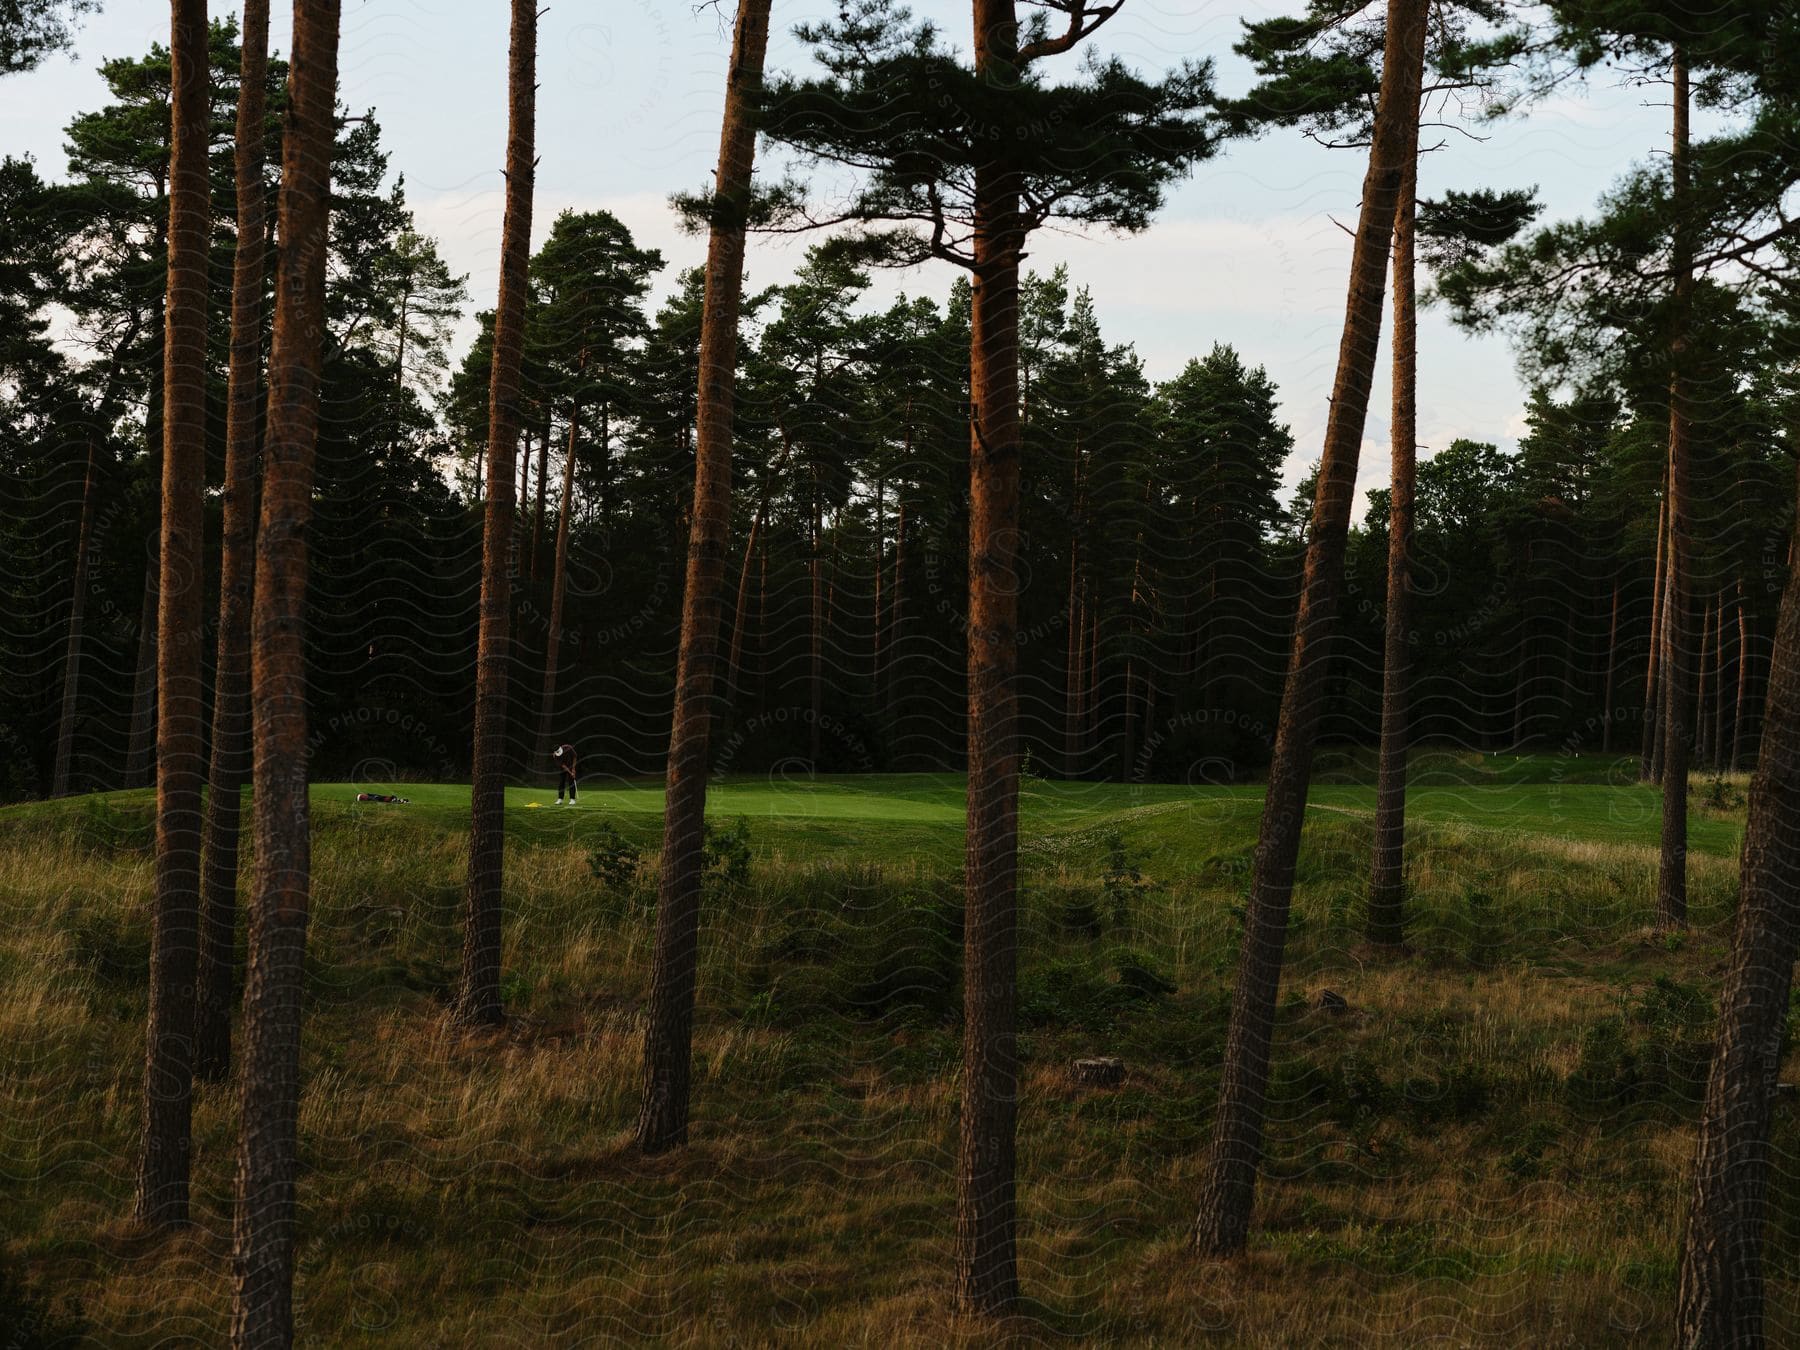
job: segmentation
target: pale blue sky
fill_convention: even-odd
[[[1344,303],[1350,239],[1334,221],[1354,221],[1364,158],[1354,151],[1325,151],[1290,131],[1233,146],[1178,187],[1152,229],[1132,238],[1040,234],[1029,266],[1069,264],[1073,282],[1090,286],[1108,338],[1135,343],[1153,378],[1165,378],[1221,340],[1270,371],[1297,439],[1290,482],[1318,455]],[[715,152],[729,32],[716,13],[682,0],[553,3],[541,18],[537,237],[562,208],[614,210],[644,243],[662,248],[675,268],[701,261],[704,243],[676,231],[667,194],[705,183]],[[352,108],[374,107],[420,223],[469,281],[476,307],[492,306],[501,220],[507,16],[503,0],[344,0],[341,94]],[[1623,89],[1603,82],[1573,89],[1525,117],[1485,129],[1480,144],[1458,136],[1422,165],[1423,195],[1450,187],[1539,185],[1554,217],[1587,211],[1598,191],[1665,144],[1668,113],[1661,88]],[[73,114],[101,104],[97,62],[167,40],[168,7],[142,0],[105,0],[104,12],[85,21],[76,49],[33,73],[0,81],[0,150],[34,154],[49,175],[63,170],[62,128]],[[1504,341],[1468,338],[1432,312],[1421,321],[1419,428],[1426,455],[1462,435],[1513,445],[1523,397]],[[1130,0],[1097,43],[1148,71],[1182,58],[1214,56],[1224,90],[1242,91],[1250,72],[1230,51],[1242,19],[1298,8],[1259,0]],[[791,70],[807,59],[791,28],[830,10],[829,0],[776,0],[770,67]],[[1374,391],[1359,479],[1363,488],[1380,485],[1387,469],[1386,379]],[[749,249],[751,284],[768,285],[789,275],[805,242],[762,239]],[[939,265],[879,280],[880,292],[945,293],[952,270]],[[967,3],[919,0],[912,6],[966,49]],[[290,47],[288,6],[275,0],[272,31],[279,50]]]

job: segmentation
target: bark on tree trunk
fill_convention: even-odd
[[[666,806],[656,931],[645,1043],[644,1089],[636,1129],[637,1147],[647,1154],[660,1153],[686,1142],[689,1115],[692,1026],[696,978],[706,778],[720,628],[724,555],[729,533],[732,424],[745,239],[745,214],[754,164],[756,101],[761,91],[771,0],[743,0],[738,7],[726,93],[707,262],[701,334],[695,483],[675,696],[666,778]]]
[[[245,1349],[292,1345],[303,962],[310,893],[305,644],[307,541],[314,471],[340,0],[295,0],[289,97],[283,141],[277,281],[252,621],[255,859],[244,1004],[241,1124],[233,1253],[232,1345]]]
[[[1373,850],[1366,933],[1372,944],[1397,947],[1405,940],[1404,832],[1407,765],[1408,641],[1410,612],[1410,571],[1416,474],[1416,342],[1414,230],[1417,154],[1417,119],[1414,115],[1411,145],[1407,147],[1393,229],[1393,292],[1391,480],[1383,693]]]
[[[1696,1144],[1690,1204],[1679,1269],[1677,1343],[1683,1346],[1725,1347],[1763,1345],[1763,1241],[1771,1167],[1770,1124],[1794,964],[1800,949],[1800,682],[1800,586],[1791,576],[1783,592],[1769,675],[1761,753],[1750,789],[1731,954],[1720,997],[1719,1023]]]
[[[572,402],[569,413],[569,427],[554,547],[551,601],[545,654],[544,677],[540,701],[538,733],[531,753],[537,760],[553,754],[553,746],[561,740],[553,732],[561,647],[563,639],[563,615],[566,599],[567,559],[573,504],[574,477],[579,428],[580,406]],[[585,370],[585,353],[579,365]]]
[[[1662,609],[1665,590],[1665,546],[1667,534],[1667,481],[1665,469],[1664,498],[1659,505],[1655,558],[1652,580],[1652,601],[1644,696],[1642,743],[1640,758],[1640,781],[1656,781],[1656,715],[1657,679],[1662,649]]]
[[[205,0],[172,0],[170,53],[172,89],[167,291],[165,316],[161,539],[158,620],[157,808],[155,878],[141,1140],[135,1207],[137,1219],[156,1229],[188,1222],[195,978],[198,955],[198,908],[203,717],[201,676],[203,500],[205,459],[205,353],[210,202],[207,159],[209,107],[208,30]]]
[[[72,763],[87,584],[88,561],[93,523],[99,432],[97,427],[89,437],[78,527],[70,612],[63,670],[56,754],[52,776],[51,797],[62,797],[68,794]]]
[[[1660,786],[1664,778],[1668,720],[1666,714],[1667,687],[1669,656],[1670,593],[1674,575],[1665,561],[1662,589],[1661,620],[1655,639],[1659,652],[1656,696],[1657,710],[1653,726],[1652,748],[1650,762],[1650,781]]]
[[[268,36],[268,0],[245,0],[242,18],[240,84],[236,129],[237,241],[234,260],[219,607],[212,746],[206,805],[200,960],[197,989],[196,1076],[206,1082],[222,1081],[229,1071],[241,791],[250,771],[249,640],[254,569],[255,485],[262,304],[265,269],[264,133]]]
[[[1691,246],[1680,217],[1686,201],[1689,128],[1689,81],[1685,56],[1678,46],[1673,62],[1674,118],[1672,141],[1672,207],[1677,217],[1674,271],[1674,329],[1670,345],[1671,365],[1669,435],[1668,648],[1665,658],[1663,809],[1657,911],[1658,927],[1681,928],[1687,924],[1687,780],[1690,748],[1687,699],[1689,689],[1687,611],[1689,583],[1690,435],[1687,376],[1688,320],[1694,288]]]
[[[452,1019],[464,1027],[493,1026],[503,1019],[500,985],[508,669],[511,585],[511,548],[514,538],[514,458],[521,427],[520,391],[535,167],[536,0],[512,0],[509,55],[509,127],[506,157],[506,199],[489,403],[490,475],[484,534],[472,768],[472,821],[460,983]]]
[[[1344,553],[1358,454],[1377,355],[1391,232],[1407,158],[1415,146],[1427,13],[1426,0],[1393,0],[1388,9],[1382,84],[1353,254],[1345,323],[1316,493],[1301,592],[1256,856],[1237,981],[1228,1028],[1224,1077],[1194,1232],[1194,1245],[1205,1254],[1228,1255],[1241,1251],[1246,1242],[1261,1151],[1271,1040],[1292,887],[1318,724],[1323,710],[1330,639],[1341,598]]]
[[[956,1280],[957,1301],[968,1311],[989,1315],[1008,1313],[1017,1301],[1015,1160],[1018,1064],[1015,1025],[1017,942],[1016,558],[1020,473],[1018,331],[1021,230],[1018,178],[1000,163],[987,163],[975,168],[971,356],[970,512],[963,1082],[959,1133]],[[977,77],[1002,87],[1017,77],[1018,28],[1012,0],[974,0],[974,60]]]

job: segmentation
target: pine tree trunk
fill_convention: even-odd
[[[1650,781],[1660,787],[1664,779],[1668,720],[1666,714],[1669,630],[1671,608],[1669,598],[1673,582],[1673,572],[1665,563],[1662,587],[1661,622],[1655,638],[1659,652],[1658,661],[1658,683],[1656,689],[1657,711],[1654,721],[1650,765]]]
[[[1372,944],[1399,947],[1405,936],[1404,830],[1406,800],[1410,583],[1416,467],[1416,389],[1417,347],[1414,264],[1414,221],[1416,197],[1417,119],[1414,115],[1412,143],[1406,153],[1393,229],[1393,292],[1391,480],[1383,693],[1373,850],[1366,933]]]
[[[1656,732],[1657,720],[1655,713],[1659,667],[1663,644],[1662,633],[1662,611],[1665,588],[1665,547],[1667,535],[1667,482],[1665,469],[1663,501],[1659,505],[1655,558],[1652,580],[1652,603],[1646,671],[1639,781],[1656,781]]]
[[[255,484],[262,303],[265,269],[264,133],[268,36],[268,0],[245,0],[242,18],[240,84],[236,131],[237,242],[234,263],[219,610],[212,745],[206,804],[201,942],[197,991],[195,1076],[206,1082],[222,1081],[229,1071],[241,791],[250,771],[249,630],[253,597]]]
[[[532,752],[535,759],[553,755],[553,746],[561,740],[553,732],[561,647],[563,639],[563,614],[566,601],[567,561],[573,504],[574,477],[580,414],[579,403],[572,403],[569,412],[569,431],[562,477],[560,502],[554,546],[551,602],[546,643],[543,686],[540,699],[538,732]],[[585,353],[579,366],[585,371]]]
[[[294,1274],[303,963],[310,898],[306,656],[307,524],[310,516],[319,402],[320,334],[324,325],[325,262],[340,0],[295,0],[289,97],[283,138],[274,329],[270,359],[263,492],[256,542],[252,651],[254,874],[245,990],[237,1207],[234,1227],[232,1345],[243,1350],[294,1343],[292,1288]]]
[[[1794,964],[1800,952],[1800,690],[1800,587],[1791,576],[1783,592],[1768,681],[1761,752],[1750,788],[1731,953],[1720,996],[1718,1029],[1696,1144],[1690,1204],[1679,1269],[1677,1343],[1683,1346],[1725,1347],[1763,1345],[1763,1245],[1772,1163],[1770,1129]]]
[[[99,433],[97,427],[89,437],[76,542],[70,612],[63,670],[56,753],[50,795],[59,798],[68,794],[72,763],[87,585],[88,562],[93,524]]]
[[[754,164],[756,102],[761,92],[771,0],[742,0],[738,7],[727,86],[708,250],[700,351],[694,493],[674,706],[667,766],[664,835],[645,1047],[644,1090],[636,1127],[637,1147],[650,1155],[684,1144],[687,1139],[706,781],[721,616],[724,557],[729,535],[732,425],[745,240],[745,214]]]
[[[1668,598],[1668,649],[1665,655],[1663,806],[1657,912],[1658,927],[1679,928],[1687,924],[1687,784],[1690,748],[1688,719],[1689,661],[1687,624],[1690,511],[1690,424],[1687,377],[1688,324],[1694,288],[1691,246],[1679,219],[1686,202],[1689,116],[1689,80],[1684,54],[1677,47],[1673,64],[1674,120],[1672,143],[1672,208],[1678,220],[1675,246],[1674,331],[1670,346]]]
[[[1215,1256],[1238,1253],[1246,1243],[1261,1152],[1271,1042],[1291,894],[1317,732],[1325,702],[1330,640],[1341,599],[1345,542],[1355,485],[1356,466],[1377,356],[1391,232],[1405,168],[1416,142],[1427,6],[1424,0],[1393,0],[1389,7],[1381,90],[1353,254],[1345,323],[1319,474],[1300,598],[1256,855],[1237,982],[1228,1027],[1224,1075],[1194,1233],[1196,1249]]]
[[[536,0],[512,0],[508,80],[509,128],[506,154],[506,199],[489,400],[490,474],[484,533],[472,764],[472,819],[461,972],[453,1020],[464,1027],[498,1025],[503,1016],[500,986],[508,670],[512,547],[514,540],[514,459],[521,432],[520,394],[535,166]]]
[[[1015,1160],[1018,1063],[1015,1026],[1017,939],[1016,545],[1019,516],[1020,452],[1018,338],[1021,229],[1018,177],[998,161],[975,168],[973,224],[967,758],[963,1071],[957,1178],[956,1292],[963,1309],[988,1316],[1009,1313],[1017,1301]],[[1017,77],[1018,28],[1012,0],[974,0],[974,59],[977,78],[1004,87]]]
[[[161,538],[157,654],[157,806],[155,884],[141,1144],[135,1206],[137,1219],[157,1229],[188,1222],[195,979],[198,956],[200,818],[203,731],[201,639],[208,239],[210,204],[207,157],[209,106],[208,33],[205,0],[173,0],[170,50],[172,87],[167,289],[165,315]]]

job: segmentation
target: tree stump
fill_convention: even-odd
[[[1116,1057],[1092,1057],[1077,1059],[1071,1062],[1070,1073],[1074,1081],[1085,1086],[1106,1087],[1118,1086],[1123,1080],[1126,1069],[1122,1060]]]

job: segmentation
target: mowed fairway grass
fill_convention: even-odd
[[[1198,1262],[1184,1248],[1213,1106],[1262,789],[1254,785],[1024,784],[1021,855],[1020,1318],[999,1329],[959,1321],[949,1300],[960,1045],[962,782],[953,775],[722,780],[709,798],[716,825],[748,830],[747,865],[714,867],[704,911],[691,1147],[650,1161],[630,1150],[653,920],[661,784],[588,778],[573,811],[542,787],[508,791],[506,1029],[472,1037],[451,1032],[442,1012],[457,967],[469,791],[461,785],[317,784],[297,1295],[303,1344],[981,1344],[1090,1338],[1110,1344],[1633,1344],[1667,1337],[1689,1153],[1735,889],[1743,784],[1694,781],[1691,934],[1673,939],[1651,931],[1660,797],[1625,760],[1434,751],[1415,756],[1409,810],[1410,953],[1396,958],[1359,942],[1373,798],[1366,754],[1322,754],[1299,868],[1273,1074],[1266,1166],[1250,1253],[1229,1265]],[[140,1085],[152,867],[150,794],[124,793],[0,810],[0,1205],[8,1262],[36,1300],[66,1301],[98,1344],[221,1343],[227,1324],[236,1083],[199,1089],[195,1111],[195,1227],[172,1238],[148,1238],[128,1222]],[[1777,1114],[1770,1336],[1800,1336],[1800,1131],[1786,1107]],[[1084,1054],[1119,1054],[1129,1069],[1118,1089],[1076,1087],[1066,1065]],[[357,805],[358,789],[402,792],[410,805]]]

